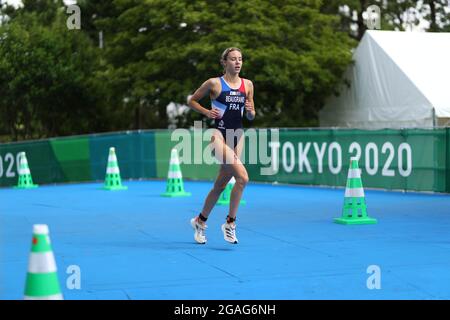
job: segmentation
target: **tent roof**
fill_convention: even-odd
[[[376,42],[397,65],[431,103],[438,117],[450,117],[450,33],[408,32],[384,31],[378,31],[372,30],[366,32],[368,36],[372,37]]]
[[[345,77],[350,83],[350,87],[342,83],[339,90],[339,96],[332,96],[328,98],[324,107],[320,112],[320,122],[322,126],[335,126],[365,128],[425,127],[433,125],[434,117],[443,118],[450,118],[450,44],[450,33],[437,33],[382,31],[367,31],[352,56],[355,62],[346,71]]]

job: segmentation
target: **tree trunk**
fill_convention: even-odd
[[[428,0],[427,2],[430,7],[430,26],[429,31],[434,32],[439,31],[439,28],[437,24],[436,15],[436,8],[434,0]]]
[[[140,130],[142,126],[141,115],[141,106],[139,103],[135,109],[135,120],[134,129],[136,130]]]

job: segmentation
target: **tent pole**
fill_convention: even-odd
[[[433,128],[436,128],[436,118],[435,109],[433,106],[432,111],[432,116],[433,124]]]

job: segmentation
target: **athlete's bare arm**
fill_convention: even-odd
[[[198,112],[208,117],[209,118],[214,119],[220,116],[219,110],[212,108],[214,109],[206,109],[198,102],[209,93],[211,97],[215,97],[217,94],[217,78],[210,78],[201,85],[188,100],[188,106]]]
[[[247,88],[245,108],[246,110],[246,116],[248,120],[252,120],[255,118],[256,114],[253,97],[254,89],[252,81],[246,79],[245,87]]]

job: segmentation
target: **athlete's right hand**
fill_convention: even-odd
[[[208,111],[206,115],[209,119],[213,119],[220,118],[220,111],[218,109],[214,108],[213,108],[209,110]]]

